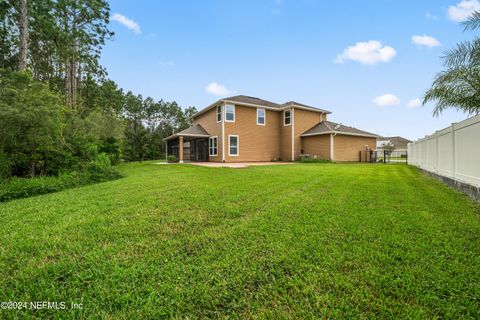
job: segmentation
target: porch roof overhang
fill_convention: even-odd
[[[177,138],[181,137],[198,138],[208,138],[211,136],[200,124],[196,124],[196,125],[174,134],[170,136],[163,139],[163,141],[168,141]]]

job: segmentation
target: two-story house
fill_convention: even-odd
[[[192,126],[165,139],[167,146],[167,154],[176,156],[180,162],[191,161],[236,162],[263,161],[272,161],[276,160],[291,161],[298,160],[302,154],[334,161],[359,161],[359,152],[368,149],[375,149],[377,136],[372,133],[328,121],[327,116],[329,111],[292,101],[283,104],[279,104],[254,97],[240,95],[219,100],[203,109],[194,115]]]

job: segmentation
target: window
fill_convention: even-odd
[[[216,111],[217,123],[220,122],[221,122],[222,118],[222,106],[220,105],[216,107]]]
[[[266,114],[265,109],[263,109],[257,108],[257,125],[265,125],[265,116]]]
[[[291,124],[291,110],[285,110],[284,113],[284,126],[287,126]]]
[[[209,155],[212,156],[217,156],[218,154],[218,137],[216,136],[209,138]]]
[[[228,122],[235,122],[235,106],[230,104],[226,104],[228,105],[225,105],[225,121]]]
[[[229,135],[229,156],[238,156],[239,154],[239,137],[236,135]]]

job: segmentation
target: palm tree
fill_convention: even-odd
[[[436,102],[433,114],[438,117],[446,108],[453,108],[464,112],[468,114],[480,114],[480,37],[473,40],[460,43],[454,48],[445,52],[445,55],[442,57],[445,70],[436,75],[431,88],[426,91],[423,100],[424,105],[431,100]],[[473,30],[480,29],[480,12],[475,12],[467,21],[463,23],[465,30]]]

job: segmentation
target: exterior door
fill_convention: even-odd
[[[199,161],[206,161],[206,146],[207,148],[206,140],[196,140],[196,160]]]

